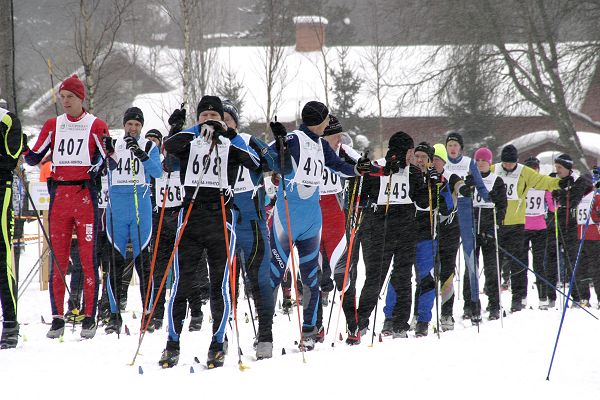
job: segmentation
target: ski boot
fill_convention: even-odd
[[[357,328],[352,331],[348,331],[348,336],[346,340],[346,344],[350,346],[358,345],[362,342],[361,341],[360,331]]]
[[[477,325],[482,322],[481,309],[481,303],[477,301],[471,303],[471,321],[473,325]]]
[[[312,351],[317,343],[318,327],[302,327],[302,342],[298,346],[301,351]]]
[[[498,308],[491,308],[489,312],[488,320],[492,321],[493,320],[498,320],[500,317],[500,312]]]
[[[425,322],[418,321],[415,328],[415,335],[417,338],[426,336],[428,335],[429,323]]]
[[[522,310],[523,306],[522,300],[521,299],[517,297],[513,297],[511,304],[511,312],[518,312]]]
[[[81,338],[86,339],[92,339],[95,335],[97,327],[96,323],[95,318],[90,316],[87,316],[83,319],[82,324],[82,328],[80,334]]]
[[[55,339],[60,337],[63,336],[65,327],[65,321],[63,318],[59,317],[54,317],[49,331],[47,332],[46,337],[48,338]]]
[[[17,347],[19,332],[19,326],[18,322],[14,321],[3,321],[3,328],[2,333],[0,339],[0,349],[8,349]]]
[[[228,343],[227,339],[222,343],[215,342],[213,341],[210,346],[207,357],[207,368],[211,369],[223,366],[225,357],[227,353]]]
[[[541,310],[548,310],[549,306],[549,302],[547,298],[543,298],[539,300],[539,304],[538,308]]]
[[[266,342],[258,342],[256,346],[256,356],[257,360],[261,360],[265,359],[272,358],[273,344],[272,342],[268,342],[264,341]]]
[[[189,326],[188,328],[190,332],[200,331],[201,329],[202,324],[203,320],[203,314],[201,311],[199,316],[192,316],[190,320]]]
[[[440,323],[442,332],[444,332],[454,330],[454,322],[455,322],[452,316],[453,315],[442,315],[440,319]]]
[[[106,324],[105,331],[106,334],[110,334],[115,333],[120,334],[122,325],[122,318],[120,314],[111,314],[110,321]]]
[[[383,327],[381,332],[383,336],[392,336],[393,330],[393,320],[390,318],[386,318],[384,321]]]
[[[180,352],[179,348],[173,348],[169,349],[169,342],[166,349],[164,350],[158,363],[163,369],[171,368],[178,364]]]

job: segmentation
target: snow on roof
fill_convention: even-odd
[[[324,17],[318,16],[295,16],[297,17],[293,17],[293,20],[294,24],[321,24],[325,25],[328,24],[328,20]]]
[[[520,151],[526,151],[548,142],[559,143],[559,133],[555,130],[549,130],[547,131],[539,131],[530,133],[517,138],[510,141],[501,146],[499,150],[506,145],[511,144],[515,146]],[[600,134],[591,132],[576,132],[585,153],[600,157]]]

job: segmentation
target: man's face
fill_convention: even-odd
[[[414,164],[419,167],[422,171],[424,171],[428,168],[429,164],[429,159],[428,155],[424,152],[420,151],[416,151],[418,152],[414,152]]]
[[[438,157],[435,157],[434,155],[433,161],[433,165],[437,173],[442,173],[444,169],[445,163],[443,160]]]
[[[233,118],[228,112],[224,112],[224,117],[223,121],[226,123],[227,127],[233,129],[237,129],[237,125],[234,119]]]
[[[126,135],[132,136],[137,138],[140,134],[142,129],[142,125],[139,121],[135,120],[129,120],[125,123],[124,128]]]
[[[570,175],[570,170],[559,164],[555,163],[555,167],[557,175],[559,178],[563,178]]]
[[[83,101],[73,93],[64,89],[59,92],[61,104],[65,112],[69,115],[73,117],[78,117],[81,113],[83,109]]]
[[[218,112],[211,110],[206,110],[201,112],[198,116],[198,123],[203,123],[207,121],[208,120],[222,120],[221,116]]]
[[[476,160],[476,161],[478,169],[481,173],[486,173],[490,171],[490,165],[487,160],[480,159]]]
[[[338,133],[322,137],[329,143],[329,144],[334,151],[338,150],[341,144],[341,133]]]
[[[517,165],[517,162],[504,162],[504,161],[501,163],[503,168],[504,169],[508,171],[511,171],[515,169]]]
[[[457,141],[451,140],[446,144],[446,149],[450,157],[455,158],[459,156],[461,152],[461,147],[460,145]]]

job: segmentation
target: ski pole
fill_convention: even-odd
[[[500,313],[501,326],[503,329],[503,317],[504,311],[502,306],[501,291],[501,278],[499,256],[498,234],[497,223],[497,218],[496,207],[494,204],[493,210],[493,214],[494,234],[496,251],[497,275],[498,298]]]
[[[573,266],[573,271],[571,276],[569,288],[563,309],[561,319],[558,330],[556,340],[554,346],[546,380],[549,380],[551,371],[559,340],[566,313],[568,307],[568,303],[574,283],[577,269],[579,263],[582,250],[590,219],[594,201],[592,200],[588,209],[588,213],[585,225],[584,226],[582,234],[582,238],[580,242],[574,267]],[[594,196],[600,193],[600,189],[595,189]],[[567,212],[568,215],[568,209]]]
[[[56,264],[61,280],[65,287],[65,289],[70,299],[71,293],[69,286],[66,281],[66,276],[60,268],[58,264],[52,244],[49,236],[44,226],[36,206],[31,195],[27,186],[23,184],[24,192],[32,207],[37,221],[45,239],[52,258],[50,263],[53,271],[54,264]],[[71,302],[71,305],[74,306],[72,311],[75,315],[79,313],[79,307]],[[24,181],[24,178],[21,171],[14,170],[20,179]],[[48,219],[49,219],[50,214],[49,212]]]
[[[109,303],[111,306],[111,314],[113,309],[116,310],[116,314],[120,317],[120,305],[118,304],[119,296],[121,295],[119,287],[117,284],[117,272],[116,257],[114,239],[114,223],[113,208],[111,195],[112,189],[112,172],[109,167],[107,160],[106,165],[108,187],[108,202],[107,207],[109,212],[111,233],[110,237],[111,253],[111,263],[109,263],[109,268],[107,280],[108,286],[107,292]],[[117,338],[120,339],[120,333],[117,329]],[[113,285],[112,288],[110,281],[112,277]]]
[[[299,294],[296,270],[295,261],[293,251],[293,243],[289,207],[285,178],[285,158],[284,160],[285,152],[284,146],[285,144],[283,138],[279,138],[280,152],[280,165],[282,178],[280,183],[282,187],[284,198],[284,204],[286,219],[289,253],[289,258],[291,262],[292,273],[292,277],[295,291],[296,299],[299,299]],[[300,340],[299,345],[302,354],[303,362],[306,364],[304,340],[301,321],[299,301],[296,301],[298,325],[300,334]]]
[[[537,273],[532,269],[531,269],[520,260],[512,254],[499,245],[499,249],[506,255],[513,259],[516,263],[524,269],[533,273],[536,277],[540,279],[563,296],[563,298],[574,301],[574,299],[559,289],[548,280],[544,277]],[[584,307],[580,308],[598,321],[598,318]]]
[[[380,260],[378,286],[379,290],[381,290],[381,284],[383,267],[383,263],[385,251],[385,244],[388,225],[388,218],[389,204],[391,189],[392,173],[390,173],[387,188],[386,204],[384,218],[383,238],[381,259]],[[375,312],[373,326],[372,331],[371,343],[370,347],[373,347],[374,343],[375,334],[375,330],[379,300],[378,297],[375,307]],[[408,164],[405,168],[409,168]],[[389,269],[389,264],[386,268]],[[391,274],[390,277],[391,280]]]
[[[158,302],[162,290],[165,284],[177,250],[182,237],[197,196],[204,174],[208,168],[210,157],[215,146],[214,140],[211,144],[207,157],[203,158],[202,163],[201,175],[199,177],[194,190],[181,225],[179,229],[179,234],[176,240],[160,284],[156,298],[155,298],[151,309],[147,319],[146,319],[144,328],[140,335],[137,348],[132,361],[129,365],[132,366],[134,365],[138,355],[149,324]]]
[[[336,328],[333,345],[338,336],[340,316],[342,312],[342,305],[344,300],[352,256],[355,237],[358,223],[358,215],[360,211],[360,201],[363,183],[363,176],[361,176],[357,195],[352,218],[350,223],[352,227],[349,243],[343,282],[342,286],[340,290],[341,294],[337,317]],[[332,307],[331,313],[333,309],[333,304]]]
[[[41,261],[49,251],[49,248],[48,248],[44,250],[44,251],[38,259],[34,264],[30,271],[27,275],[23,280],[24,284],[25,283],[24,287],[23,285],[19,286],[17,300],[19,300],[35,277],[35,275],[39,270],[40,265]]]
[[[231,266],[232,270],[229,276],[230,287],[232,298],[232,304],[238,351],[238,364],[240,371],[244,371],[247,367],[242,363],[241,354],[241,348],[239,338],[239,328],[237,318],[236,284],[236,269],[235,260],[232,262],[230,243],[230,238],[228,232],[228,226],[232,234],[232,247],[235,247],[235,237],[234,228],[235,212],[231,211],[232,223],[228,224],[227,219],[223,185],[222,180],[222,168],[219,155],[219,147],[217,143],[216,147],[216,157],[218,161],[218,175],[221,211],[226,249],[227,263],[224,273],[227,274]]]
[[[241,257],[241,266],[242,278],[244,281],[244,288],[247,299],[248,305],[249,310],[253,328],[255,339],[257,336],[257,332],[254,317],[250,300],[250,294],[252,294],[251,284],[251,280],[248,276],[245,260]]]

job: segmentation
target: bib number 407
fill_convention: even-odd
[[[76,155],[79,156],[85,139],[75,139],[71,138],[69,139],[61,139],[58,146],[58,152],[63,156],[67,155],[68,156]]]

